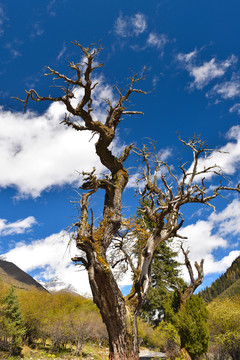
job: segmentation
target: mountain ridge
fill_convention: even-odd
[[[18,267],[18,266],[11,262],[1,259],[0,260],[0,277],[3,281],[7,283],[15,286],[19,288],[28,289],[32,288],[33,287],[37,288],[38,290],[47,291],[46,289],[31,276]]]
[[[209,286],[205,289],[198,293],[204,298],[205,302],[211,302],[211,301],[225,293],[227,297],[227,294],[235,293],[240,294],[240,290],[238,293],[239,286],[235,286],[233,285],[237,283],[240,283],[240,254],[232,263],[230,267],[228,268],[224,274],[223,274],[217,279]]]

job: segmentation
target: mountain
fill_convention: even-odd
[[[48,290],[50,292],[60,292],[62,291],[72,293],[77,293],[77,291],[71,284],[67,284],[61,281],[58,277],[54,277],[49,281],[43,283],[44,288]]]
[[[206,302],[210,302],[211,301],[217,297],[221,297],[228,296],[235,294],[240,294],[240,256],[238,256],[233,262],[230,267],[226,270],[226,272],[217,279],[208,287],[199,293],[205,300]]]
[[[17,266],[11,262],[10,262],[0,259],[0,279],[9,284],[12,284],[19,288],[28,289],[32,288],[33,287],[37,288],[38,290],[42,290],[47,291],[44,287],[35,280],[28,274],[22,270]]]

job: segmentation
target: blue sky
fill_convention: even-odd
[[[208,142],[210,148],[219,148],[228,154],[214,155],[212,161],[217,161],[235,185],[239,180],[240,148],[240,56],[239,1],[233,0],[230,5],[225,1],[169,1],[93,1],[89,2],[77,0],[25,1],[0,1],[0,81],[1,85],[0,92],[0,190],[1,207],[0,220],[0,254],[37,278],[46,281],[57,276],[62,281],[70,283],[82,293],[89,292],[86,273],[77,271],[69,257],[75,254],[74,246],[67,247],[69,236],[65,230],[76,218],[76,210],[71,202],[75,199],[79,181],[78,172],[89,170],[94,166],[100,171],[104,170],[94,155],[94,142],[87,133],[80,134],[65,128],[59,124],[65,112],[64,107],[59,105],[29,103],[28,111],[24,115],[20,103],[10,98],[15,96],[24,97],[24,89],[35,88],[42,96],[57,91],[51,87],[51,78],[44,76],[46,65],[69,75],[68,61],[81,61],[81,53],[70,42],[76,40],[84,46],[100,40],[104,49],[98,58],[106,65],[95,75],[99,82],[95,96],[95,116],[101,119],[106,114],[102,98],[115,98],[114,85],[124,89],[132,70],[139,73],[146,66],[146,78],[140,86],[149,93],[145,95],[138,94],[132,98],[132,109],[145,112],[143,116],[125,118],[119,128],[117,140],[114,145],[116,152],[125,144],[133,142],[139,147],[150,138],[156,140],[159,148],[169,163],[176,163],[177,158],[186,158],[191,164],[191,159],[178,142],[178,130],[184,140],[198,133]],[[205,286],[217,278],[239,254],[240,212],[240,198],[231,193],[228,203],[225,199],[215,201],[217,212],[212,214],[212,208],[185,207],[182,234],[187,236],[193,262],[205,258]],[[124,215],[128,216],[134,213],[137,200],[134,196],[133,179],[124,195]],[[101,192],[91,200],[97,215],[101,215]],[[132,156],[128,164],[132,176],[137,172],[136,158]],[[129,285],[130,277],[122,279],[121,285]]]

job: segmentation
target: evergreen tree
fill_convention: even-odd
[[[170,307],[172,307],[173,289],[177,288],[181,288],[184,286],[184,282],[180,276],[179,264],[176,259],[177,254],[172,248],[172,239],[166,242],[161,244],[158,249],[154,257],[152,267],[152,282],[147,299],[143,307],[142,313],[147,320],[151,322],[155,326],[157,326],[161,320],[168,320],[169,315]]]
[[[9,290],[6,296],[3,301],[3,311],[4,317],[3,322],[3,326],[6,336],[11,338],[10,350],[12,354],[18,354],[20,350],[18,346],[21,340],[24,335],[26,330],[25,328],[23,319],[19,305],[18,298],[16,294],[13,285]]]
[[[192,295],[187,301],[185,307],[181,307],[175,318],[175,326],[177,329],[180,337],[181,343],[181,349],[186,349],[189,354],[193,360],[207,352],[208,348],[209,340],[209,333],[207,321],[208,319],[208,313],[205,301],[200,296],[196,295]]]

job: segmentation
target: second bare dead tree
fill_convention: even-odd
[[[118,101],[114,104],[107,99],[107,114],[104,122],[94,119],[92,115],[93,109],[93,94],[97,84],[93,79],[93,72],[104,64],[95,63],[101,47],[91,46],[84,48],[78,42],[74,42],[84,56],[83,64],[75,63],[69,63],[70,68],[75,72],[75,76],[70,78],[48,67],[49,75],[64,81],[63,95],[57,97],[47,96],[41,96],[33,89],[26,91],[27,96],[25,100],[21,100],[25,109],[29,99],[38,102],[44,101],[65,103],[67,113],[62,123],[78,131],[88,131],[98,136],[95,144],[96,154],[106,169],[106,176],[97,176],[95,169],[90,173],[84,173],[84,180],[82,186],[83,191],[80,203],[81,215],[74,225],[74,231],[72,237],[83,255],[74,259],[85,267],[87,271],[94,301],[100,310],[104,322],[107,328],[109,339],[109,358],[113,360],[122,360],[139,359],[139,354],[137,332],[137,315],[147,295],[151,281],[151,265],[154,254],[159,245],[166,240],[176,236],[183,223],[183,218],[180,210],[183,205],[189,203],[198,203],[211,205],[211,201],[219,195],[222,190],[234,190],[240,193],[239,184],[235,187],[227,187],[220,184],[211,192],[206,192],[205,181],[199,182],[199,176],[203,177],[208,173],[212,171],[219,175],[214,166],[203,169],[198,169],[199,159],[209,153],[206,144],[199,138],[194,138],[188,142],[181,141],[194,155],[193,166],[188,170],[182,165],[180,169],[182,173],[181,177],[176,176],[169,165],[158,157],[155,151],[153,167],[149,157],[149,153],[145,147],[137,153],[141,156],[144,166],[142,180],[143,188],[140,194],[141,198],[148,200],[144,210],[145,215],[155,224],[153,230],[148,232],[146,240],[137,247],[138,252],[129,253],[128,248],[123,246],[116,251],[122,251],[122,260],[128,263],[133,273],[133,286],[129,295],[125,297],[122,295],[111,267],[108,254],[114,250],[120,229],[124,227],[122,213],[122,194],[128,182],[129,176],[124,164],[133,148],[133,144],[127,145],[119,156],[113,154],[110,147],[116,135],[116,130],[125,115],[142,114],[138,111],[129,111],[127,107],[130,96],[134,93],[146,93],[135,87],[138,82],[143,79],[144,75],[138,77],[135,73],[131,78],[127,90],[123,92],[116,88],[118,95]],[[89,199],[100,189],[104,191],[104,204],[102,214],[102,219],[98,225],[94,223],[93,210],[89,210]],[[80,88],[84,94],[74,107],[72,100],[75,96],[75,90]]]
[[[181,245],[181,249],[184,256],[184,262],[188,270],[190,281],[189,285],[183,290],[180,288],[177,289],[179,293],[180,297],[180,307],[182,307],[186,306],[186,303],[188,299],[190,299],[193,294],[198,287],[202,284],[204,277],[204,271],[203,267],[204,263],[204,259],[201,260],[199,265],[196,260],[194,264],[194,265],[197,271],[197,277],[195,280],[192,266],[188,256],[189,252],[190,251],[184,249],[182,243]]]

